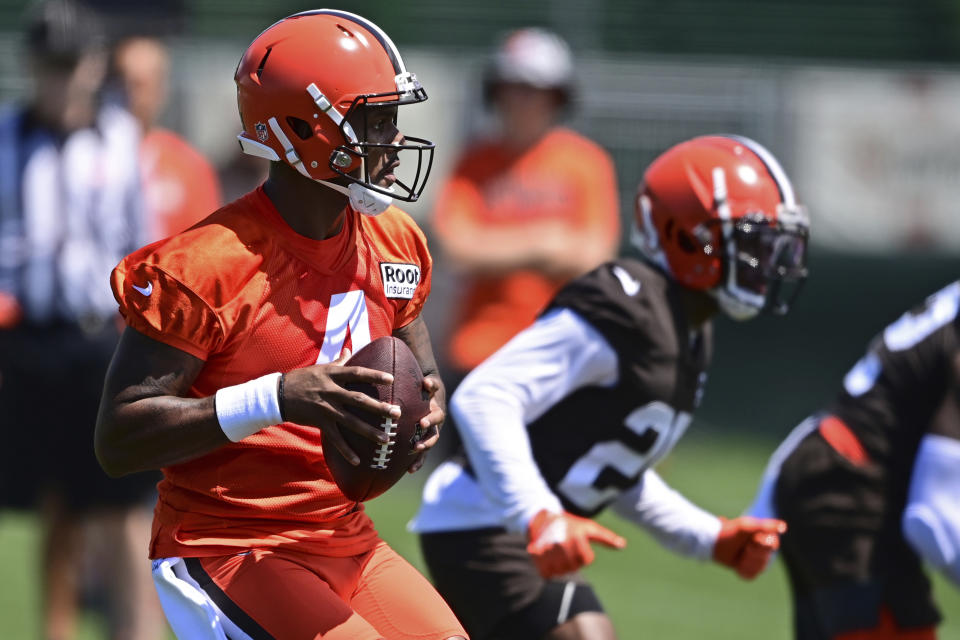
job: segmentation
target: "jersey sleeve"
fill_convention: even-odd
[[[111,285],[121,313],[128,325],[151,338],[186,352],[195,357],[205,360],[224,339],[224,330],[220,319],[212,307],[196,293],[158,265],[139,259],[139,252],[124,259],[114,270],[111,277]]]
[[[681,494],[667,485],[655,471],[647,468],[639,483],[619,496],[613,508],[619,516],[645,529],[664,547],[681,555],[708,561],[722,525],[720,519],[694,504]]]
[[[569,310],[561,309],[542,317],[515,337],[466,377],[453,395],[450,408],[472,467],[484,493],[500,509],[503,521],[511,531],[525,531],[529,520],[543,508],[557,513],[562,510],[559,500],[549,488],[534,459],[526,427],[558,401],[586,385],[613,385],[617,377],[617,356],[596,330]]]

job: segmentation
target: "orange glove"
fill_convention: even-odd
[[[590,542],[598,542],[614,549],[623,549],[627,542],[621,537],[593,521],[564,512],[560,514],[541,509],[530,522],[528,530],[529,543],[527,549],[542,577],[549,578],[573,572],[591,563],[596,558]]]
[[[785,522],[775,519],[762,519],[750,517],[741,517],[730,520],[721,517],[722,526],[713,550],[714,561],[734,569],[743,579],[753,579],[765,569],[773,554],[779,547],[780,535],[786,532],[787,526]]]

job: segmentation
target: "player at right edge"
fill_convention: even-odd
[[[783,540],[782,555],[791,580],[796,640],[934,640],[940,617],[921,558],[960,587],[960,313],[960,281],[955,281],[885,328],[846,375],[841,390],[834,402],[800,423],[773,455],[750,513],[764,517],[776,516],[788,521],[789,531]]]

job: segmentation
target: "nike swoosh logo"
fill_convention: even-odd
[[[151,295],[153,288],[152,282],[149,282],[147,286],[142,288],[136,285],[132,285],[133,288],[144,296],[148,297]]]
[[[627,271],[618,265],[616,265],[611,268],[613,273],[618,279],[623,289],[628,296],[634,296],[641,288],[641,283],[630,275]]]

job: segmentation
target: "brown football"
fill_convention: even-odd
[[[347,409],[366,423],[388,432],[391,436],[389,443],[381,444],[368,440],[346,428],[339,429],[345,440],[362,461],[356,466],[350,464],[335,446],[323,443],[324,456],[334,480],[345,496],[354,501],[366,501],[378,496],[395,484],[406,472],[415,459],[416,453],[413,448],[423,434],[419,421],[429,413],[429,397],[423,388],[423,375],[418,362],[409,347],[400,339],[390,336],[385,336],[372,341],[350,357],[344,366],[359,366],[390,373],[394,376],[393,385],[375,385],[360,383],[347,385],[348,389],[359,391],[379,400],[401,406],[401,416],[397,421],[380,417],[358,409]]]

